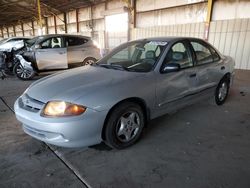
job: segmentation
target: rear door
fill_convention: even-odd
[[[157,89],[156,94],[157,100],[157,104],[162,114],[173,110],[186,105],[186,97],[192,97],[192,94],[196,92],[197,88],[197,84],[196,69],[193,64],[192,54],[189,48],[187,41],[183,40],[175,43],[171,46],[164,60],[163,64],[168,63],[177,63],[181,66],[181,70],[177,72],[166,73],[162,73],[158,75],[157,82]]]
[[[85,57],[86,45],[85,45],[88,41],[88,40],[82,37],[73,36],[69,36],[67,37],[66,38],[66,42],[68,57],[67,56],[69,65],[70,64],[83,62],[83,61]]]
[[[38,69],[41,70],[45,70],[62,69],[66,69],[68,68],[67,55],[67,50],[65,45],[65,41],[63,37],[51,37],[40,42],[39,46],[41,46],[39,48],[35,50],[35,55]]]
[[[204,91],[208,89],[216,87],[218,83],[222,76],[221,71],[221,67],[223,70],[223,65],[222,67],[220,66],[222,62],[222,61],[216,51],[209,45],[202,41],[198,40],[191,40],[190,43],[192,49],[193,49],[195,56],[195,65],[197,68],[198,90],[200,91]]]

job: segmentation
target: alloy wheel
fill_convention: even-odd
[[[17,65],[16,72],[17,76],[21,78],[26,79],[30,78],[33,74],[33,71],[32,71],[25,69],[20,63]]]
[[[140,128],[141,124],[141,122],[140,117],[138,113],[134,111],[129,111],[121,116],[117,123],[116,130],[116,135],[119,141],[123,142],[124,143],[131,141],[137,134]]]
[[[219,89],[218,98],[221,102],[222,101],[226,98],[228,90],[228,84],[225,82],[223,82],[220,87]]]

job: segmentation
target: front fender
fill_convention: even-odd
[[[20,55],[16,55],[16,57],[19,61],[20,63],[24,68],[25,69],[32,71],[34,71],[33,66],[32,68],[32,63],[27,61]]]

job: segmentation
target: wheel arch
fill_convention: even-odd
[[[105,119],[104,124],[102,130],[102,135],[101,135],[103,140],[105,140],[105,131],[107,124],[107,122],[110,116],[116,107],[117,107],[122,104],[127,102],[131,102],[136,104],[140,106],[141,107],[146,118],[144,119],[146,120],[145,125],[147,125],[146,123],[149,119],[150,121],[150,112],[149,108],[148,108],[146,103],[145,100],[142,99],[138,97],[129,97],[131,98],[127,98],[120,101],[113,106],[109,111]]]
[[[228,73],[224,74],[220,81],[226,78],[227,79],[228,79],[230,84],[231,80],[231,73],[230,72],[226,72]]]

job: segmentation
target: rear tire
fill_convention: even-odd
[[[130,102],[126,102],[121,104],[114,109],[111,114],[108,120],[107,119],[104,135],[105,133],[105,143],[109,146],[116,149],[123,149],[128,147],[134,144],[140,139],[145,123],[145,116],[142,109],[139,105]]]
[[[224,77],[219,83],[216,89],[215,94],[215,101],[217,105],[221,105],[224,104],[225,100],[226,101],[229,91],[230,80],[226,77]]]
[[[18,63],[16,63],[13,69],[14,73],[19,79],[24,80],[30,80],[35,76],[35,72],[36,71],[32,70],[33,71],[25,69],[21,64],[19,61]]]
[[[90,65],[94,64],[97,60],[95,58],[91,57],[86,57],[88,58],[84,59],[83,63],[83,67],[85,65]]]

